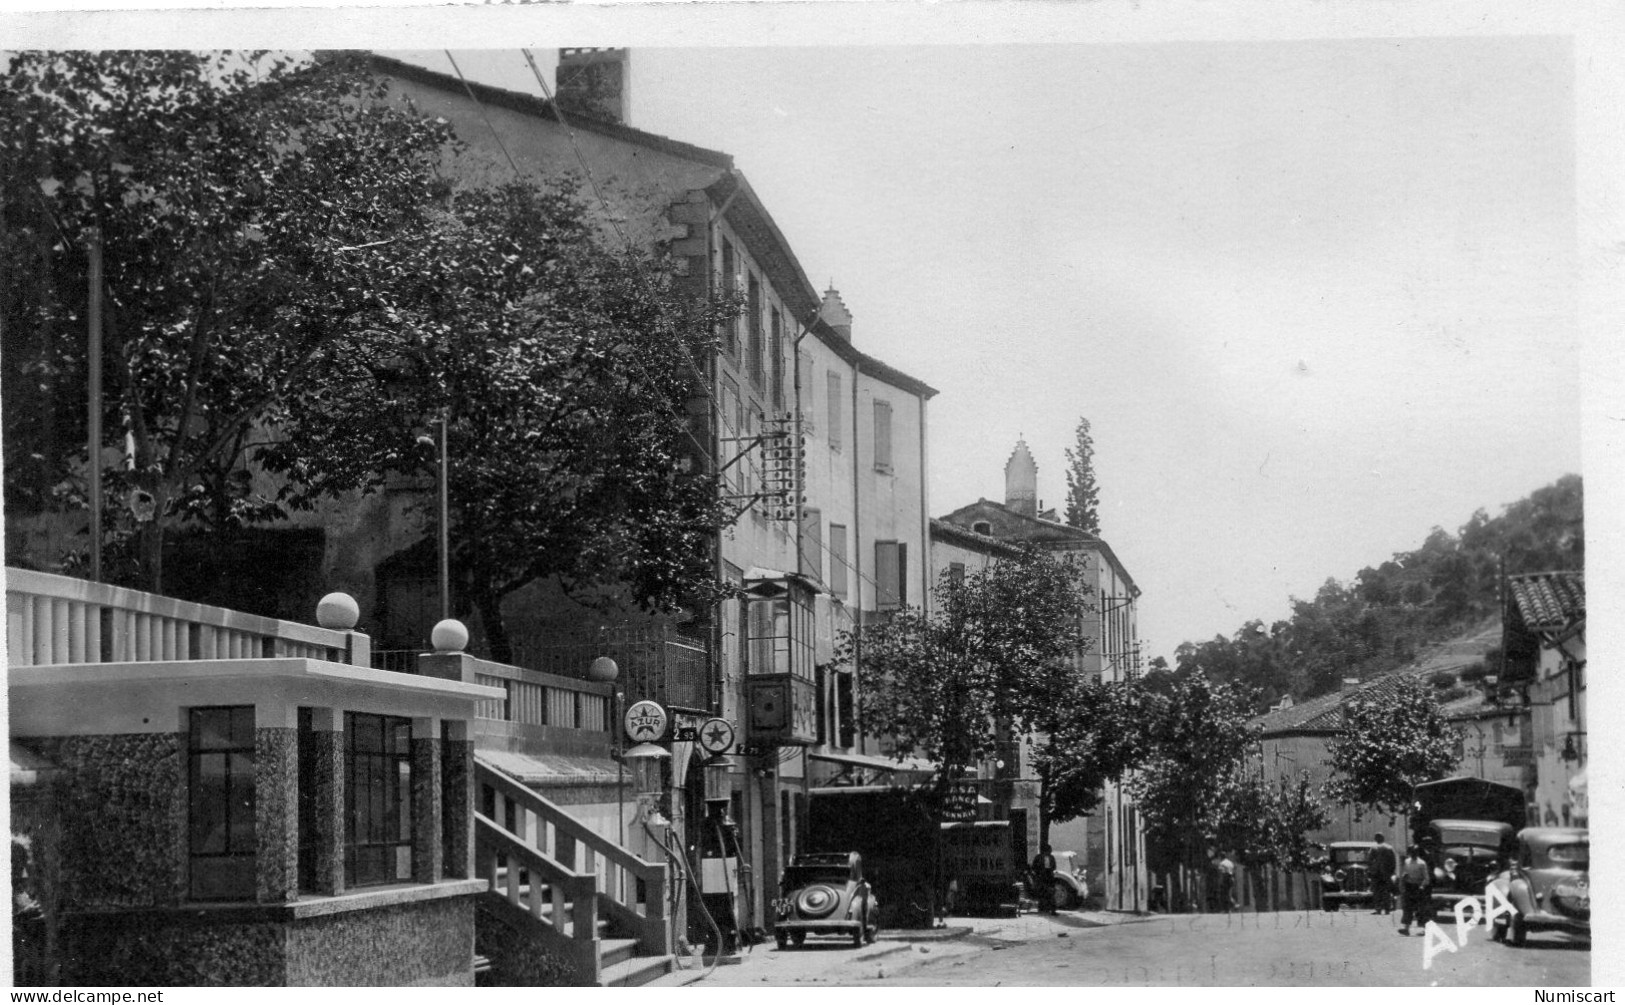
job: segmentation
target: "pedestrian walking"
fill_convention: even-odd
[[[1394,849],[1385,843],[1385,835],[1378,833],[1373,838],[1376,846],[1372,851],[1368,860],[1368,874],[1372,896],[1373,914],[1385,915],[1393,911],[1394,881],[1398,864]]]
[[[1055,897],[1055,883],[1056,861],[1050,844],[1044,843],[1032,862],[1031,871],[1035,888],[1035,895],[1040,911],[1051,914],[1057,913]]]
[[[1232,912],[1237,906],[1234,900],[1235,865],[1229,854],[1221,853],[1216,864],[1219,880],[1219,896],[1223,909],[1227,914]]]
[[[1422,856],[1420,846],[1412,844],[1408,849],[1407,856],[1400,868],[1400,883],[1403,908],[1401,923],[1397,933],[1401,935],[1411,935],[1409,929],[1412,921],[1422,925],[1426,921],[1431,899],[1432,871]]]

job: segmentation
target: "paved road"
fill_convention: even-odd
[[[1531,935],[1528,946],[1518,949],[1489,942],[1482,927],[1474,928],[1458,953],[1438,952],[1427,969],[1423,965],[1424,938],[1398,936],[1393,922],[1364,912],[1313,912],[1161,917],[1102,927],[1080,915],[1033,916],[974,924],[974,933],[950,942],[908,942],[885,939],[863,950],[811,940],[803,950],[758,947],[741,965],[721,967],[694,986],[752,986],[814,983],[847,986],[1059,986],[1082,985],[1175,986],[1250,985],[1273,986],[1531,986],[1565,988],[1590,984],[1590,944],[1554,934]],[[1454,939],[1454,925],[1442,927]]]

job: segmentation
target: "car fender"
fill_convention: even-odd
[[[1519,912],[1526,915],[1532,913],[1534,906],[1533,896],[1530,883],[1526,877],[1520,876],[1514,876],[1507,883],[1505,892],[1508,900]]]

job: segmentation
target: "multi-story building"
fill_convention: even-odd
[[[705,845],[705,813],[723,808],[737,830],[744,865],[737,882],[740,922],[746,928],[767,924],[779,870],[804,845],[809,792],[824,784],[909,776],[857,727],[855,704],[863,669],[831,666],[840,634],[925,598],[929,585],[926,488],[927,404],[935,389],[856,348],[852,314],[834,289],[816,292],[775,222],[731,157],[627,126],[631,72],[626,49],[562,51],[556,104],[375,56],[372,67],[423,114],[443,117],[469,147],[462,169],[475,175],[506,171],[506,156],[543,176],[586,169],[628,201],[628,230],[665,243],[683,266],[697,296],[727,290],[744,299],[743,315],[722,332],[720,351],[707,363],[704,401],[710,456],[739,512],[719,536],[717,576],[741,592],[708,618],[679,628],[688,646],[704,649],[705,680],[667,678],[663,692],[650,694],[673,711],[674,736],[715,714],[737,725],[746,756],[708,763],[691,740],[671,742],[672,815],[691,850]],[[516,635],[524,636],[527,616],[541,652],[560,620],[535,617],[537,594],[514,597]],[[783,472],[798,465],[803,471],[788,503],[783,496]],[[360,597],[382,595],[385,583],[345,584]],[[560,651],[584,670],[590,645]],[[572,671],[552,657],[548,669]]]
[[[1123,681],[1141,673],[1136,611],[1140,590],[1108,543],[1098,536],[1060,522],[1053,510],[1041,510],[1037,489],[1037,465],[1026,443],[1019,440],[1005,467],[1006,490],[1004,503],[981,499],[941,517],[933,526],[952,529],[947,533],[934,531],[934,558],[938,539],[943,543],[941,571],[952,568],[954,551],[965,549],[963,532],[1007,545],[1030,545],[1072,559],[1091,604],[1080,613],[1084,633],[1095,641],[1081,657],[1081,672],[1102,681]],[[1098,871],[1103,905],[1115,910],[1145,910],[1150,896],[1143,831],[1133,798],[1119,781],[1107,784],[1100,808],[1079,827],[1052,833],[1052,842],[1080,844],[1091,873]],[[1029,846],[1037,844],[1037,810],[1029,813]]]

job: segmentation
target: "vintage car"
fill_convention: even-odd
[[[1056,871],[1054,877],[1054,889],[1055,905],[1058,909],[1073,910],[1080,908],[1089,895],[1088,887],[1080,864],[1077,860],[1077,853],[1072,851],[1053,852],[1056,862]]]
[[[774,925],[775,942],[781,950],[791,943],[801,946],[809,934],[832,934],[850,938],[855,947],[874,941],[879,925],[879,906],[869,885],[863,876],[861,855],[854,852],[799,855],[784,872],[781,882],[781,895],[776,904],[777,919]]]
[[[1320,877],[1322,904],[1325,911],[1334,912],[1344,905],[1363,905],[1373,902],[1368,862],[1376,843],[1367,841],[1331,842],[1327,848],[1327,858]]]
[[[1523,829],[1518,835],[1518,850],[1509,868],[1494,879],[1494,883],[1516,910],[1516,915],[1496,917],[1491,938],[1520,947],[1531,931],[1561,931],[1584,936],[1590,935],[1589,868],[1589,830],[1574,828],[1539,827]]]
[[[1457,902],[1466,897],[1476,898],[1482,904],[1483,890],[1488,882],[1507,867],[1514,847],[1514,830],[1509,824],[1490,820],[1439,819],[1428,822],[1422,835],[1423,854],[1433,871],[1432,906],[1437,913],[1449,914]]]

